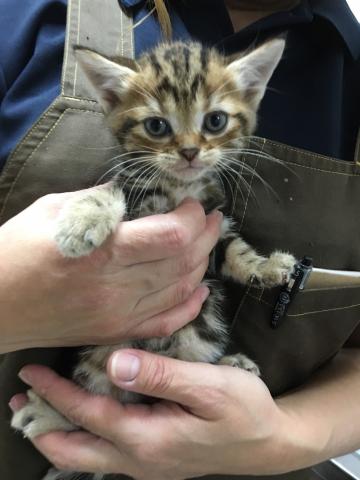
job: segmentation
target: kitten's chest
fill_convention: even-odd
[[[139,201],[134,204],[130,201],[130,215],[137,218],[159,213],[166,213],[173,210],[185,199],[190,197],[200,202],[204,208],[205,212],[208,213],[217,208],[223,207],[225,202],[225,197],[222,191],[215,182],[209,181],[205,183],[201,182],[182,185],[162,185],[154,190],[150,191],[143,195],[139,194]]]

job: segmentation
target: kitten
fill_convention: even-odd
[[[123,150],[116,174],[106,188],[91,192],[67,204],[60,215],[56,237],[56,242],[65,257],[78,257],[87,255],[100,246],[115,230],[119,222],[172,210],[185,198],[190,196],[200,201],[207,213],[216,208],[224,213],[221,236],[216,248],[218,268],[209,270],[205,280],[210,288],[210,294],[197,318],[191,323],[169,337],[123,342],[117,345],[84,348],[74,372],[74,379],[86,389],[99,394],[110,395],[122,402],[139,402],[142,398],[135,393],[123,391],[111,384],[106,375],[105,366],[111,352],[124,347],[140,348],[183,360],[208,362],[236,366],[260,375],[257,365],[243,354],[223,356],[229,342],[227,327],[222,317],[222,305],[225,300],[222,294],[221,279],[227,277],[243,284],[254,282],[260,286],[269,287],[282,284],[289,279],[295,260],[292,255],[276,251],[267,258],[259,255],[236,232],[236,225],[231,216],[231,205],[225,194],[219,173],[242,146],[244,137],[251,135],[256,126],[256,113],[267,84],[283,53],[284,43],[283,39],[273,39],[250,53],[229,59],[196,43],[173,43],[161,45],[134,62],[129,60],[112,61],[94,52],[81,49],[77,50],[77,57],[90,80],[106,113],[109,123]],[[77,428],[30,390],[28,404],[13,416],[12,426],[30,438],[51,430],[73,430]],[[52,471],[45,479],[71,478],[71,474]]]

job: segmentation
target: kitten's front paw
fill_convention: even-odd
[[[239,353],[237,354],[225,356],[220,359],[218,363],[220,365],[226,365],[246,370],[256,375],[256,376],[260,376],[260,371],[258,365],[250,359],[244,354]]]
[[[254,276],[254,283],[262,287],[269,288],[286,284],[290,279],[291,275],[294,271],[294,266],[297,260],[290,254],[278,251],[273,252],[269,258],[259,266],[257,271]]]
[[[42,399],[33,391],[29,390],[27,393],[29,400],[25,406],[14,414],[11,421],[11,425],[14,429],[22,431],[24,437],[32,438],[45,433],[56,430],[68,431],[72,431],[78,428],[70,422],[46,402]]]
[[[118,224],[122,219],[125,213],[125,201],[123,193],[119,190],[115,192],[104,190],[100,190],[84,197],[69,202],[64,208],[59,217],[55,240],[60,250],[65,257],[81,257],[89,254],[95,249],[101,246],[104,242],[115,230]]]

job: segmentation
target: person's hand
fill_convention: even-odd
[[[59,212],[65,201],[78,193],[46,195],[0,228],[0,277],[1,331],[0,352],[33,347],[115,343],[126,338],[169,335],[197,316],[208,293],[207,286],[200,285],[208,264],[208,256],[218,239],[221,217],[219,211],[206,216],[200,204],[192,200],[186,200],[173,212],[120,223],[116,232],[107,240],[103,246],[86,257],[75,259],[64,258],[58,250],[53,238]]]
[[[66,432],[52,432],[33,439],[34,445],[59,469],[91,472],[120,473],[126,474],[137,480],[180,480],[211,474],[268,474],[284,472],[292,465],[292,452],[289,440],[290,435],[301,441],[301,425],[278,407],[264,384],[258,377],[243,370],[222,366],[184,362],[136,350],[121,350],[113,354],[108,363],[108,374],[114,383],[123,388],[166,400],[151,405],[137,404],[121,405],[109,397],[91,395],[69,381],[59,377],[45,366],[26,366],[19,376],[39,394],[74,423],[88,431]],[[24,395],[16,395],[10,403],[15,410],[22,406],[26,400]]]

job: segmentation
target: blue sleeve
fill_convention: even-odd
[[[0,5],[0,171],[4,164],[9,154],[26,132],[51,103],[59,93],[65,34],[67,0],[1,0]]]
[[[0,63],[0,109],[1,107],[2,99],[4,98],[6,91],[6,85],[4,73],[4,72],[2,67]]]

